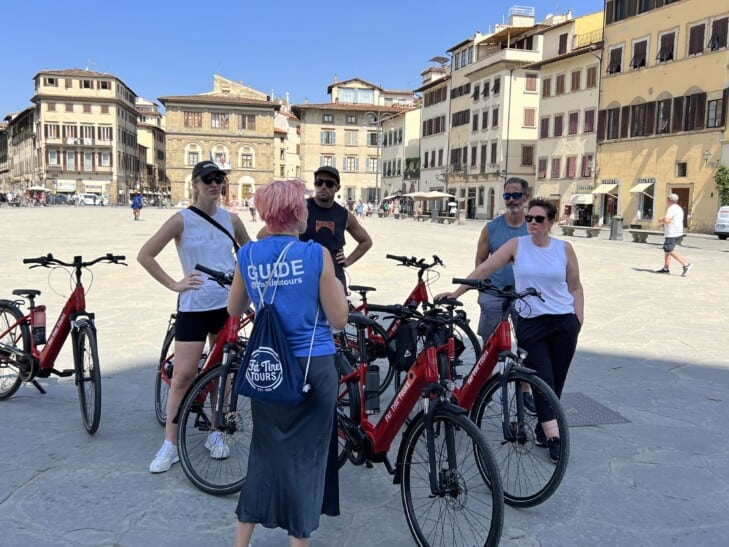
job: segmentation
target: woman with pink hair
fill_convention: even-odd
[[[317,242],[299,242],[299,234],[306,230],[307,214],[303,182],[299,181],[274,181],[256,193],[256,207],[270,237],[246,244],[238,251],[238,263],[229,297],[228,312],[239,316],[248,308],[253,294],[257,305],[259,290],[268,285],[263,301],[273,304],[282,320],[284,335],[303,369],[310,358],[307,381],[312,387],[301,406],[287,406],[251,400],[253,428],[246,481],[241,492],[237,508],[236,546],[247,546],[257,522],[268,528],[282,528],[287,530],[292,546],[301,547],[308,545],[311,533],[318,528],[323,505],[327,454],[330,444],[338,386],[338,379],[334,361],[335,348],[331,328],[343,329],[349,314],[343,287],[336,277],[330,255]],[[285,251],[285,256],[275,269],[274,264]]]

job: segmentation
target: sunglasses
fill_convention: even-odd
[[[524,193],[522,192],[516,192],[508,193],[503,193],[503,195],[502,196],[504,200],[513,199],[519,199],[523,197]]]
[[[225,183],[225,175],[221,173],[213,173],[215,174],[202,175],[201,180],[204,184],[209,185],[213,182],[215,182],[220,185]]]
[[[547,218],[546,216],[540,215],[525,215],[525,219],[527,223],[531,223],[532,221],[536,221],[536,223],[540,224],[544,222]]]
[[[314,182],[315,187],[319,187],[325,184],[327,188],[331,189],[335,187],[337,183],[335,182],[337,181],[330,180],[326,180],[318,178],[316,178]]]

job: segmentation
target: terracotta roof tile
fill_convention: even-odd
[[[244,97],[232,94],[199,94],[195,95],[169,96],[159,97],[157,99],[167,107],[167,102],[173,103],[222,104],[233,104],[241,106],[253,106],[268,107],[277,110],[280,108],[280,104],[269,101],[258,100]]]

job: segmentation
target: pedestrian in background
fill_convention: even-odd
[[[679,204],[679,196],[673,192],[667,196],[668,207],[665,216],[659,220],[660,224],[664,226],[664,243],[663,247],[664,255],[664,267],[656,272],[661,273],[669,274],[671,257],[675,258],[682,266],[682,276],[686,276],[693,265],[687,262],[675,249],[678,239],[684,236],[683,224],[684,220],[684,212],[682,208]]]
[[[273,181],[257,193],[258,210],[266,226],[267,237],[240,248],[228,305],[229,314],[240,315],[251,302],[250,294],[258,295],[257,283],[272,267],[284,249],[289,247],[284,262],[289,264],[285,280],[275,276],[271,282],[275,289],[266,293],[266,303],[272,303],[280,315],[287,319],[282,325],[284,334],[300,365],[305,368],[310,355],[307,382],[312,386],[302,405],[288,406],[251,400],[253,425],[246,481],[241,491],[237,507],[236,546],[247,547],[256,524],[287,530],[292,547],[308,546],[310,534],[319,527],[320,514],[331,504],[325,498],[325,480],[328,461],[327,454],[331,444],[338,387],[338,377],[334,361],[335,347],[331,328],[342,329],[347,322],[348,308],[343,286],[337,279],[331,255],[313,241],[299,241],[299,235],[306,230],[308,213],[304,184],[299,181]]]
[[[225,229],[217,227],[190,208],[183,209],[172,215],[140,249],[137,259],[149,274],[165,287],[178,294],[178,307],[175,327],[174,370],[167,400],[167,417],[164,442],[149,467],[150,473],[163,473],[179,460],[177,445],[177,425],[174,421],[182,399],[198,373],[198,365],[206,340],[211,345],[228,317],[227,310],[228,290],[194,269],[198,263],[215,270],[231,273],[236,269],[231,236],[242,246],[250,240],[248,234],[238,215],[229,212],[218,205],[227,177],[214,162],[204,161],[195,165],[192,172],[193,205]],[[179,280],[167,273],[155,258],[171,241],[175,242],[184,277]],[[223,459],[229,455],[229,449],[218,432],[214,430],[208,438],[206,444],[212,458]]]
[[[143,201],[141,193],[136,193],[133,197],[131,207],[133,211],[133,216],[135,221],[140,220],[141,210],[143,207]]]

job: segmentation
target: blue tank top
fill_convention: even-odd
[[[503,214],[487,223],[488,232],[489,256],[497,250],[510,239],[528,234],[526,223],[516,227],[511,227],[507,223]],[[495,286],[502,288],[508,285],[514,286],[515,282],[512,264],[508,264],[501,269],[491,274],[489,278]]]
[[[294,236],[279,236],[273,235],[260,241],[247,243],[238,251],[238,266],[245,282],[246,288],[255,308],[258,302],[257,283],[264,283],[277,259],[285,247],[291,242],[295,242],[289,249],[285,259],[279,266],[263,298],[267,304],[273,301],[283,324],[283,329],[293,352],[296,357],[308,357],[317,311],[319,315],[311,355],[318,356],[334,354],[335,350],[331,329],[319,301],[319,284],[323,266],[323,248],[314,242],[299,242]]]

